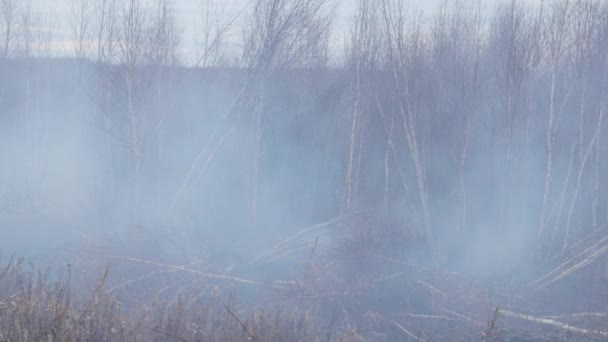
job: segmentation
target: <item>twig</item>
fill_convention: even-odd
[[[227,305],[224,305],[225,308],[230,315],[239,323],[243,330],[252,340],[257,341],[257,339],[255,335],[251,332],[249,330],[245,324],[231,311]]]
[[[223,141],[223,137],[216,138],[221,132],[222,126],[233,111],[233,110],[244,95],[248,87],[249,81],[247,79],[245,83],[222,114],[218,123],[216,123],[211,135],[199,151],[197,155],[180,185],[174,195],[171,204],[171,209],[175,209],[176,206],[180,197],[190,183],[195,172],[198,168],[201,161],[206,154],[211,154],[213,152],[208,152],[215,140],[219,140],[219,145]],[[201,168],[206,168],[208,163],[205,163]]]
[[[204,53],[200,56],[196,62],[193,67],[195,68],[200,67],[203,62],[206,61],[209,54],[213,49],[220,44],[222,39],[231,27],[237,20],[247,9],[251,5],[251,1],[244,5],[231,19],[227,21],[227,23],[216,33],[215,37],[209,46],[205,49]],[[204,64],[201,66],[206,67]]]
[[[178,340],[184,342],[188,342],[188,340],[172,334],[170,334],[159,329],[157,328],[159,327],[155,327],[151,330],[166,337],[167,337]]]
[[[314,256],[315,251],[317,247],[319,240],[319,235],[317,235],[313,246],[311,252],[311,257]]]
[[[134,279],[127,280],[110,288],[106,291],[106,294],[110,294],[115,291],[121,288],[129,285],[146,279],[156,274],[162,273],[164,271],[154,271]]]
[[[382,276],[373,280],[374,283],[395,279],[401,277],[406,276],[407,274],[403,272],[398,272],[396,273],[391,274],[383,276]]]
[[[252,264],[260,260],[268,257],[275,253],[286,245],[288,244],[302,235],[308,232],[321,228],[323,228],[333,223],[341,220],[345,218],[350,216],[350,214],[345,214],[340,216],[339,216],[327,221],[302,230],[297,233],[291,237],[279,243],[273,247],[252,260],[251,263]]]
[[[461,321],[464,319],[458,318],[452,318],[445,316],[435,315],[417,314],[409,313],[405,312],[407,313],[402,313],[394,314],[394,316],[405,316],[414,318],[427,319],[441,320],[452,321]]]
[[[448,300],[448,297],[446,293],[427,283],[423,281],[417,281],[416,283],[424,286],[428,288],[431,292],[436,293],[440,295],[446,300]]]
[[[397,326],[401,331],[405,333],[409,336],[413,338],[418,341],[424,341],[412,333],[410,332],[404,327],[394,320],[391,320],[393,324]]]
[[[105,283],[106,280],[109,273],[109,266],[106,266],[106,267],[105,271],[103,275],[100,279],[87,304],[77,320],[77,322],[80,322],[90,308],[92,304],[95,299],[96,294],[99,292]]]
[[[457,273],[447,271],[443,271],[438,269],[434,269],[426,267],[409,262],[389,257],[377,254],[371,253],[370,252],[369,256],[392,263],[405,266],[412,268],[415,272],[426,272],[430,274],[449,276],[460,279],[464,280],[465,278],[461,275]]]
[[[0,280],[4,279],[3,278],[8,272],[12,265],[13,260],[15,255],[15,253],[14,252],[11,256],[11,257],[8,264],[5,269],[0,276]]]

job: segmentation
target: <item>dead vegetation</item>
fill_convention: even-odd
[[[172,0],[157,0],[157,10],[147,9],[142,0],[73,0],[74,60],[53,58],[50,36],[29,40],[37,25],[29,11],[16,0],[0,0],[0,97],[2,145],[0,184],[0,223],[2,239],[30,245],[27,235],[45,232],[37,240],[49,253],[64,254],[71,264],[45,272],[11,256],[0,268],[0,341],[437,341],[608,340],[608,204],[605,159],[608,146],[603,136],[608,108],[608,4],[598,0],[550,0],[532,8],[511,0],[485,14],[479,1],[447,4],[425,19],[404,0],[357,0],[341,51],[331,51],[333,14],[329,0],[255,0],[232,17],[213,23],[210,7],[203,11],[203,45],[190,67],[180,61],[180,31]],[[243,261],[198,254],[223,238],[232,249],[246,249]],[[243,15],[241,56],[230,56],[226,41]],[[45,237],[64,242],[68,234],[73,246],[88,245],[72,253],[51,245]],[[329,61],[333,52],[343,61],[333,66]],[[99,12],[98,22],[87,24],[93,12]],[[297,230],[290,226],[322,222]]]
[[[40,272],[20,259],[10,258],[0,270],[0,341],[66,341],[70,340],[113,341],[488,341],[527,341],[540,340],[563,341],[600,341],[608,337],[606,326],[608,312],[584,312],[550,314],[548,306],[536,300],[544,295],[560,295],[555,287],[569,277],[564,276],[551,286],[530,291],[529,286],[516,287],[504,286],[492,289],[462,274],[442,270],[413,255],[397,255],[390,244],[400,243],[410,247],[416,240],[410,237],[399,241],[388,227],[385,231],[366,215],[350,214],[303,230],[265,252],[263,257],[243,266],[251,270],[262,268],[270,257],[282,250],[283,258],[295,258],[290,274],[274,273],[271,278],[252,272],[245,277],[232,272],[215,272],[201,265],[182,266],[123,256],[106,256],[105,261],[112,264],[95,280],[78,275],[79,268],[69,265],[61,272]],[[326,228],[336,237],[330,242],[308,236],[319,236]],[[86,265],[90,270],[100,266]],[[373,236],[361,232],[373,232]]]
[[[71,281],[69,269],[62,277],[53,280],[47,274],[32,272],[31,266],[23,265],[23,259],[6,267],[7,271],[0,285],[0,341],[171,341],[241,341],[245,340],[262,341],[307,341],[327,339],[311,328],[311,319],[304,313],[294,312],[266,312],[262,310],[248,313],[241,311],[234,299],[209,301],[213,294],[198,293],[193,288],[179,292],[169,299],[160,295],[147,301],[128,306],[122,303],[119,297],[108,292],[108,274],[107,270],[98,280],[94,288],[88,291]]]

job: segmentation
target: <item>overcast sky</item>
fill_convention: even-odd
[[[33,10],[40,13],[44,18],[53,17],[55,28],[53,38],[56,42],[55,46],[62,46],[63,54],[71,54],[69,41],[72,35],[70,31],[71,3],[78,0],[22,0],[30,1]],[[183,31],[182,49],[187,50],[194,49],[197,37],[196,31],[200,33],[202,8],[208,0],[174,0],[180,26]],[[343,38],[349,21],[358,0],[329,0],[336,10],[336,16],[334,28],[334,39],[336,44]],[[237,13],[251,4],[254,0],[210,0],[216,10],[223,9],[228,13]],[[444,3],[449,4],[457,0],[410,0],[411,7],[418,9],[426,13],[430,13]],[[459,0],[466,4],[476,4],[481,1],[482,6],[491,6],[507,0]],[[232,38],[234,44],[238,42],[238,29]],[[535,3],[541,0],[522,0],[528,3]],[[55,51],[56,54],[62,54],[62,51]]]

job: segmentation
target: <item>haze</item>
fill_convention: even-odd
[[[39,335],[52,340],[102,340],[263,341],[527,340],[605,339],[608,335],[608,197],[606,119],[608,107],[608,3],[597,0],[494,1],[316,0],[191,1],[151,0],[0,1],[0,340],[27,340]]]

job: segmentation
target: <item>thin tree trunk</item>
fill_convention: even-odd
[[[550,103],[548,123],[546,134],[546,167],[544,187],[541,210],[540,212],[538,232],[539,253],[542,253],[540,246],[543,236],[546,223],[546,214],[552,178],[553,154],[554,129],[555,121],[555,111],[556,81],[557,67],[553,65],[551,80],[550,99]]]
[[[253,122],[254,126],[253,135],[253,146],[254,150],[252,156],[252,173],[251,178],[250,209],[250,218],[249,222],[253,230],[257,227],[257,218],[259,189],[259,183],[262,152],[261,147],[262,131],[263,108],[265,85],[264,75],[260,84],[259,93],[257,94],[256,105],[253,116]]]
[[[133,207],[135,218],[138,219],[140,214],[140,202],[141,180],[141,165],[140,136],[137,115],[134,104],[134,82],[135,66],[129,66],[127,73],[127,90],[128,112],[128,116],[129,124],[133,171]]]
[[[601,127],[600,129],[597,138],[596,148],[595,165],[594,184],[592,194],[592,221],[593,231],[596,232],[599,230],[600,226],[598,220],[598,210],[599,198],[600,180],[601,156]]]
[[[349,152],[346,176],[346,189],[345,208],[347,211],[351,209],[353,198],[353,182],[355,152],[357,141],[358,123],[359,119],[360,83],[361,83],[360,76],[360,62],[358,62],[355,71],[356,75],[355,84],[355,94],[354,105],[351,124],[350,137]]]
[[[551,248],[554,242],[557,235],[557,232],[561,223],[566,199],[566,194],[569,187],[570,180],[574,162],[575,156],[576,144],[573,142],[571,146],[570,158],[566,176],[564,180],[564,184],[563,184],[561,193],[558,211],[558,215],[551,237],[550,242],[547,247]]]
[[[390,152],[392,143],[392,139],[394,124],[393,118],[391,118],[390,126],[389,131],[387,137],[387,142],[385,151],[384,166],[384,188],[383,207],[385,214],[389,214],[389,200],[390,178]]]
[[[600,111],[596,128],[583,156],[577,179],[575,190],[571,201],[568,213],[566,225],[566,230],[564,236],[562,251],[567,249],[569,242],[569,238],[571,227],[570,228],[573,211],[578,198],[579,193],[581,188],[582,180],[585,168],[588,160],[593,150],[594,146],[597,142],[607,105],[602,98],[602,105]]]

